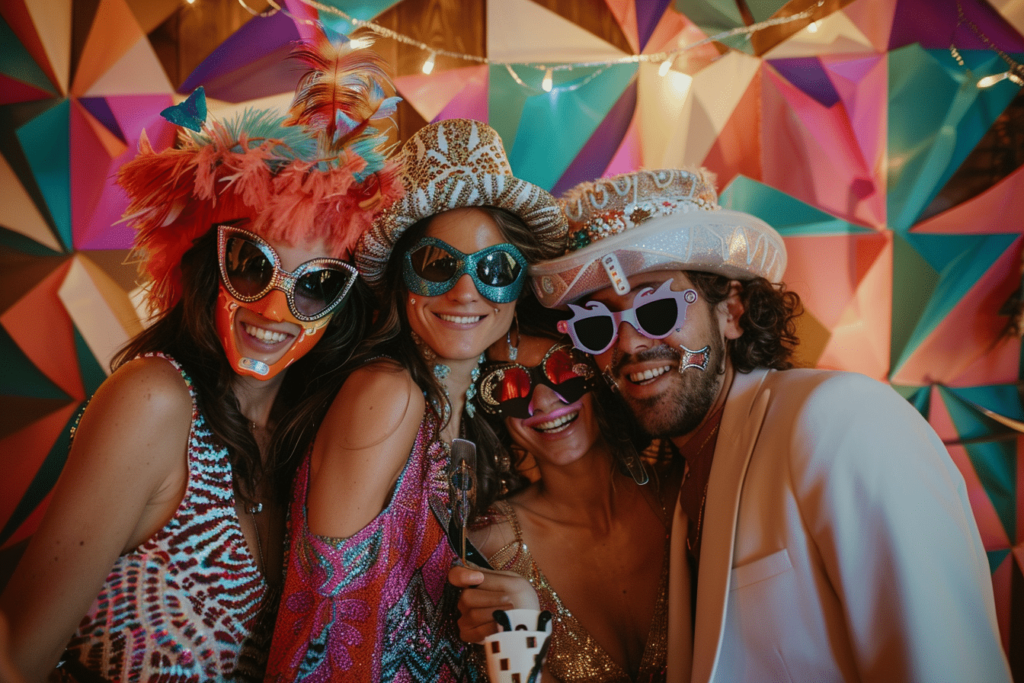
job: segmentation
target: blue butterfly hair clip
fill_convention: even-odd
[[[199,133],[207,117],[207,106],[204,88],[200,86],[184,101],[179,104],[169,107],[160,112],[161,116],[172,123]]]

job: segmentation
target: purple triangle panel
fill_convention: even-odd
[[[302,72],[288,57],[292,49],[291,45],[283,45],[263,58],[252,62],[232,72],[208,80],[204,85],[207,96],[227,102],[235,103],[294,91]]]
[[[91,97],[87,98],[80,98],[79,103],[98,121],[110,132],[127,145],[127,141],[114,114],[109,106],[106,99],[101,97]]]
[[[192,72],[178,90],[179,94],[189,94],[202,84],[208,97],[235,103],[293,90],[300,74],[296,66],[285,59],[299,35],[294,23],[283,11],[268,17],[253,17],[223,43]]]
[[[966,21],[958,24],[957,3],[953,0],[898,0],[894,16],[888,49],[892,50],[919,42],[924,49],[948,49],[951,43],[961,50],[991,50],[990,46],[971,29]],[[1024,38],[989,3],[963,0],[962,4],[965,17],[971,22],[995,45],[1005,52],[1024,52]]]
[[[792,84],[824,106],[831,107],[840,100],[840,96],[819,59],[815,57],[793,58],[768,60],[772,67]]]
[[[635,0],[635,6],[639,43],[641,51],[645,48],[646,44],[649,40],[671,0]]]
[[[637,82],[634,77],[615,104],[552,189],[551,194],[557,196],[581,182],[590,181],[601,177],[614,156],[631,123],[637,105]]]

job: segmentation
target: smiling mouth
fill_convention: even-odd
[[[579,415],[579,410],[560,416],[552,420],[538,424],[532,427],[536,431],[546,434],[554,434],[563,431],[569,427],[569,425],[577,419]]]
[[[258,340],[267,344],[277,344],[289,339],[292,335],[262,328],[247,323],[242,325],[246,333]]]
[[[666,365],[658,368],[650,369],[635,373],[631,373],[627,375],[627,379],[634,384],[641,385],[647,384],[668,372],[672,369],[670,365]]]
[[[435,315],[444,321],[459,324],[472,324],[478,322],[483,319],[483,315],[475,316],[457,316],[445,314],[435,313]]]

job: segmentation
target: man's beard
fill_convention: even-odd
[[[644,431],[654,438],[670,438],[685,435],[695,430],[707,415],[715,401],[720,387],[723,374],[725,347],[720,335],[713,334],[709,346],[709,357],[706,371],[691,367],[681,373],[674,369],[674,380],[669,387],[659,395],[636,400],[623,391],[622,396]],[[637,362],[659,359],[671,359],[680,363],[682,354],[667,346],[659,346],[631,357],[618,359],[615,368],[615,375],[618,382],[629,381],[619,374],[619,369],[627,360]]]

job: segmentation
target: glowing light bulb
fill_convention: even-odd
[[[546,70],[545,75],[542,82],[542,89],[546,92],[551,92],[553,85],[553,79],[552,68],[548,67]]]
[[[432,71],[434,67],[436,52],[431,51],[422,66],[422,73],[429,75]]]
[[[980,89],[988,88],[1005,79],[1010,76],[1010,72],[1008,71],[998,74],[986,76],[978,80],[977,87]]]
[[[670,57],[663,62],[661,64],[658,71],[659,76],[665,76],[671,68],[674,58]]]
[[[810,23],[807,27],[807,31],[810,33],[817,33],[819,26],[819,22],[815,21]]]

